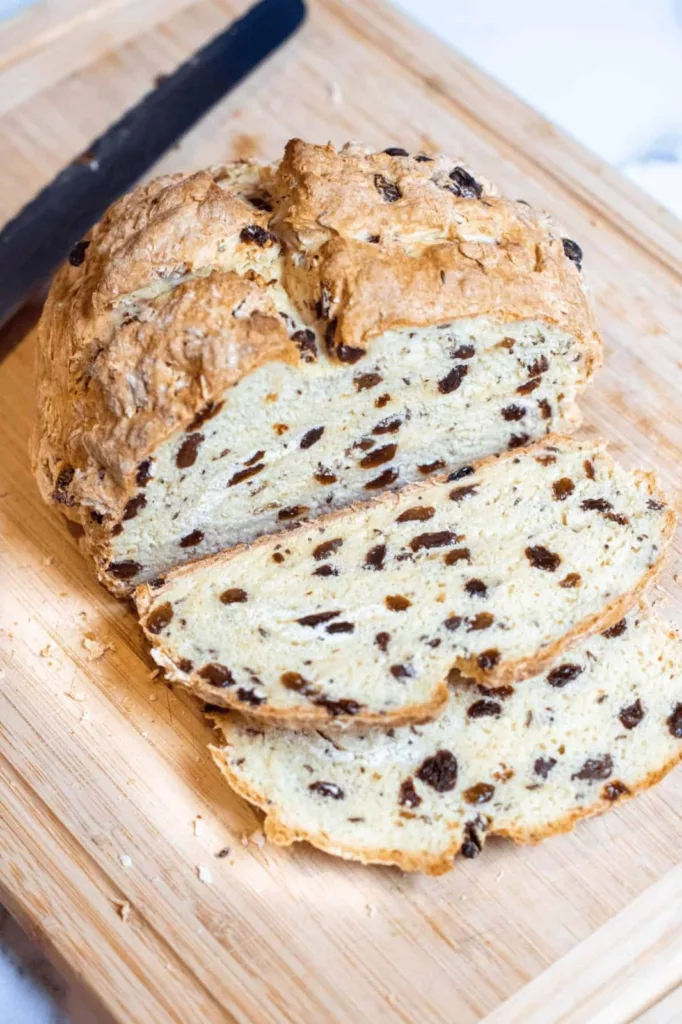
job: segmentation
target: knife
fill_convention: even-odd
[[[132,186],[193,124],[291,35],[302,22],[305,12],[304,0],[263,0],[199,50],[68,165],[0,231],[0,325],[16,312],[30,291],[48,279],[52,272],[113,201]]]

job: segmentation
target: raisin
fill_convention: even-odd
[[[584,763],[580,770],[572,775],[570,779],[577,779],[590,781],[597,780],[605,780],[611,775],[613,768],[613,762],[610,754],[606,754],[600,757],[587,759]]]
[[[645,713],[639,698],[634,703],[621,709],[618,718],[626,729],[631,730],[641,723]]]
[[[581,508],[584,510],[593,510],[602,513],[608,512],[612,509],[612,505],[608,500],[601,498],[594,499],[586,499],[581,502]]]
[[[53,501],[68,506],[73,506],[74,500],[67,492],[68,489],[75,475],[75,469],[71,466],[67,466],[62,468],[57,477],[54,490],[52,496]]]
[[[437,460],[431,463],[419,465],[418,470],[422,475],[426,475],[437,472],[445,467],[445,462],[441,460]]]
[[[449,750],[441,749],[434,755],[425,760],[416,773],[417,777],[423,782],[430,786],[437,792],[441,793],[450,791],[454,789],[457,781],[458,767],[456,758]]]
[[[574,483],[569,477],[563,477],[553,483],[552,487],[554,499],[558,501],[564,501],[574,490]]]
[[[148,458],[138,464],[136,474],[136,483],[143,488],[148,483],[151,478],[151,471],[152,459]]]
[[[559,586],[566,589],[575,588],[581,584],[581,577],[579,573],[568,573],[564,579],[560,581]]]
[[[112,527],[111,532],[111,536],[116,537],[120,535],[123,531],[123,526],[121,523],[117,523]],[[75,528],[77,528],[79,524],[69,521],[67,523],[67,527],[73,536],[77,537],[81,535],[75,531]]]
[[[485,597],[487,594],[487,587],[484,582],[476,578],[472,578],[465,583],[465,591],[471,596]]]
[[[192,433],[184,440],[177,453],[176,458],[176,466],[181,469],[185,469],[190,467],[195,463],[199,447],[204,440],[204,435],[200,433]]]
[[[495,787],[488,783],[481,782],[471,787],[464,791],[463,797],[466,802],[473,805],[477,805],[489,802],[492,798],[495,791]]]
[[[391,399],[391,397],[388,393],[384,393],[375,400],[374,404],[376,408],[384,408],[388,403]]]
[[[204,532],[198,529],[196,529],[184,537],[180,541],[180,546],[183,548],[193,547],[201,543],[204,538]]]
[[[477,486],[475,483],[471,483],[463,487],[455,487],[455,489],[451,490],[450,497],[451,502],[460,502],[467,498],[477,493]]]
[[[420,550],[437,548],[449,545],[457,541],[457,535],[449,531],[446,530],[429,533],[424,533],[412,539],[409,545],[412,551],[416,553]]]
[[[610,639],[619,637],[627,630],[627,621],[623,618],[606,630],[602,632],[602,636]]]
[[[309,506],[298,505],[279,510],[277,518],[281,521],[287,521],[304,515],[310,511]]]
[[[260,461],[260,460],[265,454],[264,450],[258,450],[255,454],[245,461],[245,466],[251,466]]]
[[[336,350],[337,357],[342,363],[354,364],[366,354],[366,350],[358,347],[341,344]]]
[[[372,388],[379,384],[383,379],[379,373],[374,372],[360,375],[353,378],[353,382],[354,386],[358,392]]]
[[[164,577],[159,577],[149,582],[148,586],[152,589],[158,589],[162,587],[165,583]]]
[[[540,545],[527,547],[525,551],[526,556],[530,563],[533,567],[545,571],[552,572],[556,571],[562,560],[558,554],[551,552],[546,548]]]
[[[236,682],[232,673],[226,666],[220,663],[215,662],[207,664],[200,669],[198,675],[215,687],[225,688],[234,685]]]
[[[385,604],[388,609],[395,612],[400,612],[404,611],[411,606],[412,602],[402,595],[390,595],[385,597]]]
[[[479,612],[471,619],[467,619],[467,631],[480,631],[491,627],[494,621],[494,616],[487,612]]]
[[[602,789],[602,794],[604,798],[612,802],[617,800],[622,796],[630,793],[630,791],[626,785],[618,780],[607,783]]]
[[[336,622],[329,625],[326,630],[327,634],[353,633],[355,628],[354,624],[349,622]]]
[[[397,679],[410,678],[414,675],[413,669],[409,666],[402,664],[395,664],[390,667],[390,671],[392,676]]]
[[[316,576],[323,577],[338,576],[338,569],[328,564],[326,564],[321,566],[314,570],[312,574]]]
[[[454,565],[461,561],[470,561],[471,557],[470,550],[467,548],[457,548],[445,554],[443,561],[448,566]]]
[[[461,344],[449,353],[451,358],[468,359],[472,358],[475,354],[475,346],[471,344]]]
[[[298,348],[303,361],[309,363],[315,362],[317,358],[317,350],[314,331],[308,329],[302,329],[295,331],[291,338]]]
[[[275,552],[272,556],[273,561],[274,561],[279,564],[283,563],[285,559],[284,560],[284,555],[279,552]]]
[[[404,149],[400,147],[389,147],[383,151],[384,154],[395,157],[408,157],[409,153]]]
[[[284,688],[309,695],[315,692],[314,688],[300,673],[288,671],[283,673],[280,677],[280,681]]]
[[[479,654],[477,660],[478,667],[483,671],[491,671],[499,663],[501,655],[497,649],[487,649]]]
[[[318,545],[313,551],[313,558],[317,561],[323,560],[329,557],[339,549],[343,544],[343,538],[335,538]]]
[[[318,468],[314,476],[315,481],[323,485],[330,485],[337,482],[337,476],[331,472],[331,471],[320,464],[318,464]]]
[[[158,634],[169,625],[173,617],[173,609],[169,601],[152,610],[146,621],[146,629],[153,634]]]
[[[361,459],[359,464],[362,469],[372,469],[392,460],[397,452],[397,444],[389,444],[379,447]]]
[[[667,725],[670,733],[677,738],[682,738],[682,703],[678,702],[674,707],[671,713],[666,720]]]
[[[551,405],[547,399],[545,398],[538,401],[538,407],[540,411],[541,417],[543,420],[547,420],[551,417],[552,413]]]
[[[501,714],[502,708],[500,704],[496,701],[488,699],[481,699],[469,706],[467,713],[468,717],[472,719],[476,719],[489,716],[497,717]]]
[[[538,377],[544,373],[549,369],[549,364],[546,356],[542,354],[531,364],[527,367],[528,371],[529,377],[534,378]]]
[[[573,240],[564,237],[562,240],[563,250],[565,255],[570,261],[574,263],[578,270],[581,271],[582,265],[583,253],[581,247]]]
[[[422,803],[422,799],[416,791],[412,777],[409,777],[401,782],[398,800],[399,805],[414,808],[418,806]]]
[[[664,503],[655,499],[650,498],[647,502],[647,508],[652,511],[660,511],[665,508]]]
[[[245,603],[248,599],[247,592],[241,588],[233,587],[234,588],[229,588],[222,592],[219,599],[223,604],[227,605],[235,603]]]
[[[534,773],[545,779],[548,777],[549,773],[557,763],[556,759],[551,757],[547,758],[539,757],[534,761]]]
[[[325,337],[325,344],[328,351],[331,352],[333,348],[338,322],[336,318],[332,318],[328,322],[325,328],[324,339]]]
[[[107,572],[114,577],[121,580],[128,580],[133,578],[142,570],[142,566],[138,562],[131,560],[125,560],[118,562],[111,562],[107,567]]]
[[[458,629],[461,625],[463,620],[461,616],[452,615],[446,619],[443,624],[448,631],[454,631]]]
[[[250,467],[237,471],[230,479],[227,486],[230,487],[234,486],[260,473],[265,467],[265,463],[259,463]]]
[[[402,523],[414,521],[425,521],[431,519],[435,513],[435,508],[430,506],[417,506],[408,509],[399,516],[396,520],[397,523]]]
[[[372,430],[373,435],[393,434],[398,432],[402,424],[402,420],[398,418],[386,419],[377,424]]]
[[[325,430],[324,425],[310,430],[304,435],[300,442],[300,449],[307,449],[313,446],[322,436]]]
[[[502,417],[507,421],[517,421],[523,418],[526,414],[526,408],[521,406],[513,404],[502,409]]]
[[[388,203],[392,203],[397,201],[402,197],[402,193],[396,184],[390,181],[384,176],[380,174],[374,174],[374,186],[381,196],[384,201]]]
[[[376,234],[369,234],[366,239],[367,243],[378,244],[380,241],[380,235]]]
[[[457,197],[472,199],[480,199],[482,192],[482,187],[470,173],[460,166],[455,166],[448,176],[453,183],[454,187],[449,187]]]
[[[460,850],[461,854],[468,859],[474,859],[479,856],[482,850],[482,841],[475,827],[472,823],[467,823],[464,830],[463,841]]]
[[[385,632],[378,632],[375,637],[375,643],[384,654],[387,650],[391,637],[389,633]]]
[[[135,518],[140,510],[145,508],[147,501],[145,494],[138,494],[132,498],[126,503],[122,518],[125,521]]]
[[[84,262],[87,250],[91,243],[92,242],[83,240],[76,243],[69,254],[68,260],[71,266],[76,267],[80,267]]]
[[[416,162],[433,162],[433,158],[428,156],[424,154],[419,154],[414,157]]]
[[[585,460],[583,463],[583,467],[587,478],[593,480],[595,477],[595,472],[593,464],[590,460]]]
[[[386,469],[378,476],[364,485],[364,489],[374,490],[386,487],[395,482],[398,478],[398,471],[395,469]]]
[[[187,428],[189,430],[196,430],[206,422],[214,417],[220,412],[224,405],[223,401],[217,402],[209,401],[196,415]]]
[[[182,658],[177,662],[178,669],[184,673],[190,673],[193,669],[193,663],[190,659]]]
[[[335,783],[323,781],[316,781],[307,787],[312,792],[318,793],[322,796],[331,798],[337,800],[344,799],[345,794],[342,788]]]
[[[89,514],[91,521],[99,525],[102,525],[104,521],[104,514],[92,509]]]
[[[463,380],[467,376],[469,367],[465,364],[459,364],[452,369],[447,375],[438,382],[438,391],[442,394],[449,394],[459,389]]]
[[[240,687],[237,691],[237,696],[240,701],[247,703],[253,706],[259,706],[265,702],[265,697],[257,695],[253,689],[250,690],[245,688]]]
[[[313,704],[324,707],[332,717],[339,715],[348,715],[353,716],[359,713],[362,706],[356,700],[340,698],[342,699],[334,700],[323,696],[313,699]]]
[[[508,448],[511,450],[524,446],[530,441],[530,435],[526,433],[519,434],[514,434],[510,436],[508,443]]]
[[[528,395],[540,386],[540,378],[534,378],[520,385],[516,389],[517,394],[524,395]]]
[[[315,613],[302,617],[296,620],[300,625],[314,628],[321,624],[325,623],[339,616],[341,612],[337,610]]]
[[[465,465],[456,470],[447,477],[447,482],[451,482],[460,480],[474,474],[475,472],[475,468],[469,465]]]
[[[260,247],[264,247],[270,243],[274,243],[278,240],[273,233],[259,225],[253,224],[243,228],[240,233],[240,242],[253,243]]]
[[[568,683],[576,679],[585,670],[580,665],[568,663],[566,663],[556,667],[549,672],[547,676],[547,682],[552,686],[556,688],[562,688]]]
[[[260,195],[254,195],[247,197],[247,201],[255,208],[264,212],[272,212],[272,202],[271,197],[266,191]]]

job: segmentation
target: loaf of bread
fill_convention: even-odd
[[[497,451],[519,447],[550,432],[570,431],[578,421],[575,400],[601,360],[601,350],[581,282],[581,249],[523,203],[500,198],[494,188],[457,162],[392,150],[377,154],[353,145],[337,150],[294,140],[272,167],[243,163],[154,180],[119,200],[73,252],[53,284],[39,328],[38,413],[32,444],[33,464],[43,496],[70,519],[104,584],[122,595],[180,563],[257,537]]]
[[[463,676],[494,688],[537,673],[585,633],[609,627],[627,611],[660,565],[675,523],[649,473],[629,473],[615,463],[602,445],[554,437],[517,452],[508,452],[459,469],[448,478],[415,485],[377,499],[175,571],[136,592],[138,611],[155,659],[168,675],[214,704],[242,708],[269,720],[314,723],[333,718],[396,724],[431,718],[447,698],[447,681]]]
[[[578,819],[601,812],[656,782],[679,761],[682,750],[682,638],[641,608],[602,634],[588,638],[548,672],[493,694],[483,687],[454,686],[443,714],[430,724],[386,730],[373,728],[338,731],[287,731],[232,713],[215,718],[225,745],[212,750],[215,761],[235,791],[265,811],[265,833],[271,841],[284,846],[301,839],[340,857],[439,874],[449,870],[458,851],[467,857],[477,857],[488,834],[501,835],[526,844],[572,829]]]

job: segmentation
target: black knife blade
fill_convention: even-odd
[[[26,295],[37,285],[44,281],[112,202],[134,184],[193,124],[291,35],[302,22],[305,12],[304,0],[262,0],[192,56],[90,145],[89,149],[66,167],[0,231],[0,325],[20,307]]]

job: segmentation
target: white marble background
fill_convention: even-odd
[[[610,162],[669,209],[682,216],[682,0],[458,0],[399,0],[399,5],[601,157]],[[0,1024],[103,1024],[83,994],[67,987],[4,910],[0,909]],[[0,19],[24,4],[29,0],[0,0]]]

